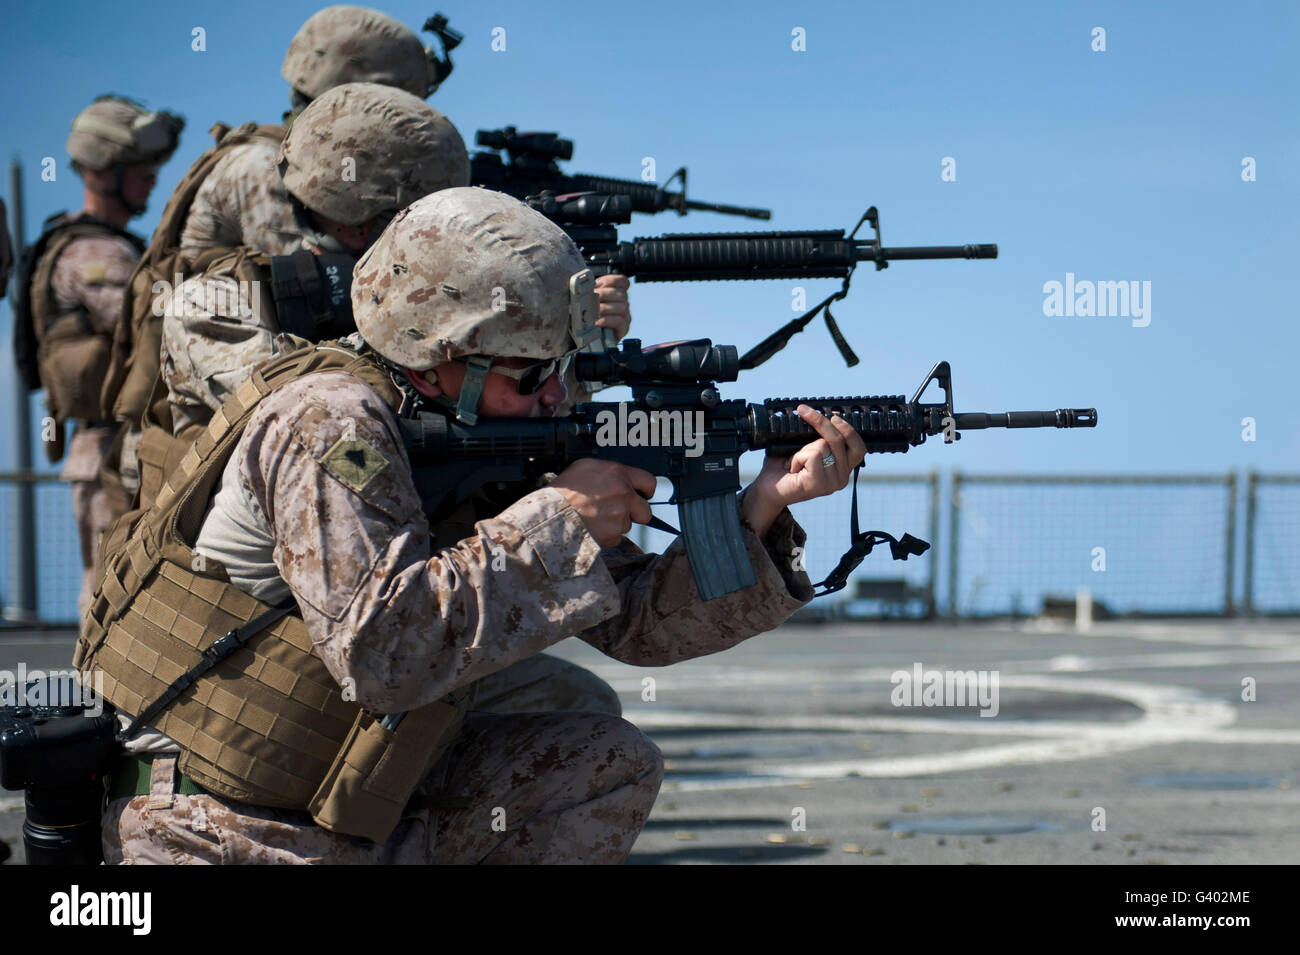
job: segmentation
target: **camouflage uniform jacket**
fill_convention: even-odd
[[[164,311],[161,374],[168,388],[175,434],[191,424],[205,422],[258,364],[276,354],[273,320],[250,307],[247,293],[241,299],[235,279],[203,275],[187,278],[168,300]],[[270,255],[289,254],[303,247],[303,237],[288,193],[275,166],[276,144],[264,138],[233,147],[204,179],[191,205],[180,240],[181,253],[187,262],[209,249],[245,246]]]
[[[190,262],[200,253],[209,249],[246,245],[271,255],[287,254],[298,249],[301,237],[289,195],[275,166],[276,143],[260,138],[231,148],[206,177],[193,198],[180,239],[180,252]]]
[[[162,330],[161,376],[168,389],[174,435],[193,424],[204,424],[251,374],[254,367],[279,353],[276,341],[278,325],[260,306],[259,297],[232,277],[207,274],[185,280],[165,301]]]
[[[394,413],[371,387],[341,371],[324,371],[294,381],[262,400],[229,463],[197,541],[197,550],[223,561],[236,587],[264,595],[287,585],[329,672],[366,708],[380,713],[413,709],[575,634],[615,659],[641,666],[663,665],[720,651],[778,625],[813,596],[810,582],[792,555],[806,535],[784,510],[762,542],[746,527],[746,542],[759,584],[711,602],[700,601],[680,540],[663,555],[644,554],[628,541],[602,550],[560,491],[547,487],[528,494],[491,519],[479,521],[468,539],[434,542],[416,492]],[[218,525],[238,527],[239,548],[212,542]],[[366,453],[351,458],[373,462],[361,471],[348,455],[363,445]]]

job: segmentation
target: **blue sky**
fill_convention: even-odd
[[[623,237],[678,231],[850,228],[867,205],[878,205],[886,245],[999,243],[998,261],[900,262],[882,273],[863,268],[835,315],[863,363],[847,370],[818,320],[777,358],[723,390],[728,397],[910,393],[939,358],[952,361],[958,410],[983,411],[1096,406],[1101,426],[1092,432],[988,432],[871,462],[880,471],[1202,472],[1244,468],[1294,472],[1300,464],[1300,435],[1293,419],[1293,363],[1297,348],[1297,108],[1300,4],[1222,3],[815,4],[799,9],[777,3],[571,6],[438,0],[434,6],[390,1],[381,8],[415,28],[437,8],[465,35],[452,76],[432,100],[472,142],[474,129],[507,125],[560,132],[578,143],[569,169],[638,179],[644,157],[654,157],[661,177],[685,163],[695,198],[772,208],[771,225],[711,215],[637,217]],[[277,121],[288,100],[279,65],[292,33],[321,4],[233,2],[218,4],[143,3],[8,5],[0,45],[0,146],[25,163],[28,239],[47,214],[80,202],[80,184],[66,164],[64,144],[71,118],[99,92],[119,92],[185,114],[190,126],[137,229],[147,233],[186,166],[210,143],[205,131],[214,122]],[[793,282],[634,285],[634,331],[649,342],[706,334],[746,349],[790,318]],[[1151,282],[1150,325],[1135,328],[1128,317],[1045,317],[1043,285],[1069,273],[1078,280]],[[838,286],[821,279],[804,283],[811,304]],[[59,161],[56,181],[41,183],[38,164],[47,155]],[[0,395],[11,396],[12,363],[0,359]],[[9,314],[2,306],[0,350],[8,350]],[[943,157],[955,159],[956,181],[941,180]],[[191,50],[193,28],[206,30],[206,51]],[[1245,417],[1255,418],[1257,441],[1241,440]],[[1256,181],[1242,181],[1243,157],[1255,159]],[[505,51],[490,49],[496,27],[505,28]],[[1105,28],[1105,52],[1093,51],[1095,27]],[[791,49],[796,27],[804,29],[806,50]],[[11,460],[6,423],[0,469]]]

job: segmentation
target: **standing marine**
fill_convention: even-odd
[[[64,428],[74,426],[61,477],[72,485],[73,508],[79,532],[83,577],[80,605],[83,612],[98,578],[97,555],[99,538],[112,516],[98,472],[115,432],[112,416],[100,398],[113,338],[119,324],[124,293],[145,242],[125,228],[130,220],[144,212],[159,168],[175,151],[185,121],[170,112],[152,112],[132,100],[110,95],[99,98],[75,118],[66,146],[73,168],[84,183],[82,210],[72,215],[61,213],[47,220],[39,238],[24,253],[17,280],[19,291],[15,305],[15,352],[21,373],[30,388],[44,387],[52,426],[44,445],[52,462],[64,458]]]

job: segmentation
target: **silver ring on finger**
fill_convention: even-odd
[[[829,468],[834,466],[836,462],[836,457],[832,454],[828,454],[822,461],[824,468]]]

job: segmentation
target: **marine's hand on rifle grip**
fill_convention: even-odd
[[[654,495],[657,484],[655,476],[645,470],[613,462],[590,458],[582,458],[565,468],[549,486],[561,492],[583,520],[591,536],[603,547],[616,546],[634,523],[649,523],[652,513],[648,500]]]
[[[596,291],[599,301],[599,315],[595,325],[614,329],[617,339],[621,340],[629,332],[631,320],[628,292],[630,281],[628,277],[616,274],[598,276],[595,283]]]
[[[809,406],[800,404],[797,410],[804,422],[815,429],[821,436],[788,457],[768,455],[742,506],[742,514],[762,537],[782,509],[792,504],[831,494],[847,486],[852,472],[865,459],[866,447],[861,437],[840,415],[828,418]]]

